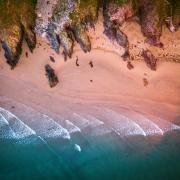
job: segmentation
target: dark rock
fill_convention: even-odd
[[[93,67],[94,66],[92,61],[90,61],[89,64],[92,69]]]
[[[50,56],[49,57],[51,62],[55,63],[55,61],[54,57]]]
[[[54,69],[48,64],[45,65],[46,77],[48,78],[49,84],[51,88],[56,86],[59,82],[57,75],[55,73]]]
[[[145,78],[143,78],[143,84],[145,87],[149,85],[147,84],[149,84],[147,79]]]
[[[157,64],[157,60],[152,53],[148,50],[143,50],[142,55],[144,58],[144,60],[147,65],[150,69],[155,71],[156,69]]]
[[[153,1],[151,0],[141,0],[140,3],[140,12],[141,30],[142,32],[147,39],[146,38],[146,42],[152,45],[157,46],[162,48],[163,46],[164,45],[160,42],[160,38],[162,31],[163,15],[163,6],[164,0]],[[161,7],[157,7],[161,4],[162,6],[162,9],[158,9]],[[160,4],[158,4],[159,2]]]
[[[107,37],[111,40],[115,40],[118,44],[124,48],[125,48],[125,51],[123,55],[122,56],[122,57],[125,61],[129,56],[129,44],[127,36],[120,30],[120,22],[116,19],[112,20],[109,13],[111,4],[109,1],[104,1],[103,8],[103,15],[104,19],[103,23],[104,27],[104,32]]]
[[[0,42],[5,52],[5,56],[7,60],[7,63],[11,66],[12,70],[17,64],[19,60],[20,56],[22,52],[22,45],[23,39],[25,39],[30,50],[32,52],[36,45],[36,38],[35,34],[33,30],[35,25],[35,7],[36,1],[34,0],[15,0],[11,1],[0,1]]]
[[[127,63],[127,68],[130,70],[134,68],[134,67],[129,60]]]
[[[80,46],[85,53],[88,52],[92,51],[91,50],[91,45],[90,40],[85,30],[85,26],[84,28],[82,24],[77,24],[75,25],[71,28],[71,29],[75,38],[75,39],[80,45]]]
[[[58,40],[57,34],[54,32],[55,28],[56,27],[52,24],[49,24],[47,31],[46,36],[52,49],[54,49],[56,53],[59,53],[59,50],[60,46]]]
[[[63,47],[63,52],[65,61],[69,56],[71,58],[73,50],[74,40],[75,40],[79,43],[81,47],[84,52],[89,52],[91,49],[91,45],[90,40],[86,32],[88,24],[93,25],[97,17],[98,7],[98,0],[77,1],[69,0],[70,1],[62,0],[57,0],[57,2],[52,8],[52,14],[48,21],[50,22],[48,24],[46,20],[42,21],[45,23],[42,27],[40,22],[39,24],[40,24],[38,32],[44,32],[44,28],[43,30],[40,29],[45,27],[47,35],[47,39],[49,40],[51,48],[52,47],[58,54],[60,45]],[[46,3],[42,1],[42,4]],[[43,11],[42,8],[41,11]]]
[[[78,60],[79,61],[78,57],[76,57],[76,66],[79,66]]]

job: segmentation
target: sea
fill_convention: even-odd
[[[142,134],[137,134],[128,136],[124,136],[117,130],[110,129],[108,130],[101,127],[103,126],[93,126],[89,127],[84,125],[84,129],[78,128],[69,121],[67,121],[71,127],[68,132],[62,128],[60,134],[59,129],[55,129],[54,125],[48,126],[48,134],[47,131],[47,126],[41,124],[41,131],[34,130],[21,119],[2,108],[0,108],[0,180],[57,180],[141,180],[180,180],[180,130],[176,128],[166,132],[162,135],[146,136]],[[36,128],[36,122],[38,119],[31,124]]]

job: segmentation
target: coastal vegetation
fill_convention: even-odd
[[[91,43],[86,31],[91,26],[92,28],[97,21],[99,9],[103,9],[104,22],[104,32],[110,39],[114,40],[125,49],[125,51],[122,57],[126,60],[129,56],[129,44],[127,36],[121,29],[122,24],[133,17],[137,15],[142,33],[146,38],[146,42],[154,46],[163,47],[163,45],[160,40],[162,32],[162,27],[164,24],[173,32],[177,30],[180,23],[180,0],[58,0],[53,8],[52,17],[49,18],[49,23],[46,29],[46,36],[50,43],[50,45],[58,54],[59,50],[59,46],[63,46],[65,59],[72,56],[73,51],[74,41],[78,42],[84,52],[89,52],[91,49]],[[0,41],[5,52],[5,56],[9,65],[13,68],[16,66],[20,57],[22,49],[22,41],[25,39],[29,48],[32,52],[36,45],[36,36],[34,31],[37,14],[36,9],[37,0],[0,0]],[[46,2],[48,7],[52,0]]]

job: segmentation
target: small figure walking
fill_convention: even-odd
[[[76,57],[76,66],[79,66],[78,60],[79,61],[78,57]]]

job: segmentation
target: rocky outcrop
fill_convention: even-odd
[[[165,1],[163,0],[157,0],[159,1],[153,0],[141,0],[140,3],[140,16],[141,30],[144,35],[147,38],[146,41],[148,43],[159,47],[163,47],[163,45],[160,41],[160,37],[162,32],[162,26],[165,15]]]
[[[155,71],[157,67],[157,60],[153,54],[152,55],[151,51],[147,50],[143,50],[142,55],[146,64],[150,69]]]
[[[125,59],[127,59],[129,56],[129,44],[127,36],[120,30],[120,26],[129,18],[133,16],[134,12],[133,6],[131,3],[122,1],[110,0],[105,0],[103,4],[104,28],[105,29],[104,32],[111,40],[114,40],[121,46],[125,49],[124,54],[121,56]]]
[[[146,38],[146,42],[155,46],[162,47],[163,45],[160,40],[162,32],[162,25],[166,23],[167,26],[172,32],[178,29],[180,22],[180,0],[79,0],[36,0],[12,0],[14,1],[6,0],[0,0],[0,39],[2,46],[5,51],[5,56],[9,65],[14,68],[18,62],[22,49],[22,43],[24,38],[32,52],[36,45],[36,37],[34,32],[35,22],[36,19],[36,26],[35,30],[36,34],[40,35],[47,38],[51,47],[58,53],[60,52],[60,47],[62,47],[65,59],[72,56],[74,43],[76,40],[79,44],[84,52],[89,52],[91,49],[91,44],[90,39],[87,33],[87,28],[94,25],[97,19],[99,6],[103,9],[103,15],[104,33],[112,40],[124,48],[124,54],[121,56],[126,60],[129,56],[129,45],[128,38],[121,28],[124,22],[129,20],[135,16],[139,19],[139,23],[141,27],[142,32]]]
[[[48,64],[45,65],[45,70],[46,74],[45,74],[48,80],[49,84],[49,85],[51,88],[56,86],[59,82],[57,75],[55,73],[54,69]]]
[[[37,31],[40,32],[45,32],[48,39],[52,48],[58,53],[59,51],[59,47],[61,46],[63,47],[65,60],[67,56],[71,57],[73,50],[73,44],[75,40],[79,43],[81,47],[84,52],[89,52],[91,49],[91,45],[90,40],[86,32],[88,25],[93,25],[97,18],[98,6],[98,1],[96,0],[79,1],[73,0],[57,0],[56,5],[51,7],[51,16],[48,23],[47,20],[44,20],[40,17],[42,20],[38,20],[38,24],[40,23],[44,23],[44,26],[40,25],[38,25]],[[40,13],[40,14],[44,14],[45,9],[41,9],[42,4],[39,9]],[[41,4],[45,3],[47,3],[42,1]],[[49,2],[52,3],[52,0]]]
[[[23,39],[25,39],[29,48],[32,52],[36,45],[36,37],[34,32],[35,20],[35,10],[34,12],[36,1],[34,0],[16,0],[12,1],[6,0],[1,0],[0,3],[0,41],[5,52],[5,56],[7,60],[7,63],[11,66],[12,70],[16,65],[18,62],[22,49],[22,45]]]

